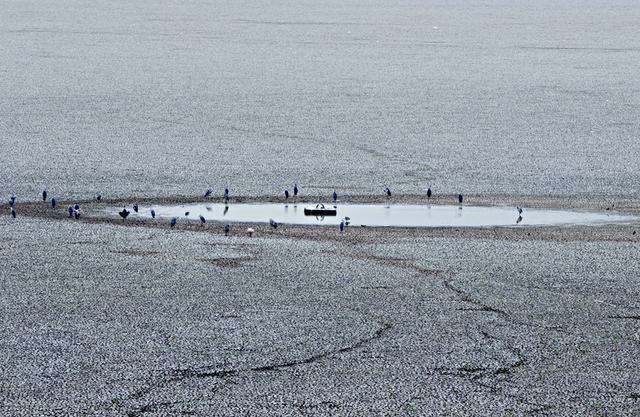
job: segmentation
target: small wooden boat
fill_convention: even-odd
[[[315,206],[309,206],[304,208],[304,215],[309,216],[337,216],[337,209],[334,207],[326,207],[321,202]]]

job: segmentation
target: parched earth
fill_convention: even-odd
[[[18,218],[0,217],[4,238],[0,243],[2,325],[0,407],[5,415],[238,415],[550,415],[637,415],[640,411],[638,356],[640,310],[637,224],[591,227],[457,229],[348,229],[344,235],[331,228],[283,226],[274,232],[256,224],[253,238],[243,234],[245,225],[232,226],[232,236],[224,236],[221,225],[167,227],[142,221],[123,222],[104,218],[99,208],[116,202],[84,203],[82,220],[65,219],[62,210],[54,215],[39,203],[21,203]],[[567,201],[528,201],[539,206],[565,207],[575,203]],[[623,212],[635,213],[637,204],[617,202]],[[591,209],[611,203],[592,198]],[[416,201],[412,196],[402,196],[400,201]]]
[[[425,188],[432,187],[439,204],[462,192],[469,204],[500,204],[640,213],[640,92],[637,0],[561,2],[551,0],[494,2],[287,1],[247,2],[148,0],[106,2],[0,1],[0,415],[56,415],[486,415],[640,415],[638,222],[603,226],[415,229],[325,228],[234,224],[226,237],[221,224],[179,224],[171,231],[166,223],[104,217],[103,208],[125,204],[188,202],[211,186],[216,197],[228,187],[235,202],[270,201],[297,183],[304,197],[329,196],[333,190],[355,202],[377,201],[386,186],[392,188],[395,202],[422,202]],[[44,188],[59,201],[60,211],[35,201]],[[62,209],[71,202],[83,206],[80,221],[68,219]],[[12,194],[18,195],[17,218],[12,219],[4,202]]]

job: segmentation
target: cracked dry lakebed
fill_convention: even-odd
[[[132,205],[133,200],[63,201],[55,211],[41,202],[17,202],[17,219],[0,215],[5,238],[0,244],[2,272],[3,411],[11,415],[181,415],[376,415],[380,414],[535,415],[633,415],[640,412],[637,353],[639,337],[637,203],[617,201],[615,214],[606,198],[583,201],[529,197],[470,196],[464,209],[498,206],[512,214],[520,206],[615,217],[615,221],[568,225],[511,225],[503,227],[349,227],[341,234],[336,225],[282,224],[275,230],[267,223],[236,220],[225,237],[223,223],[212,217],[203,226],[193,214],[169,228],[163,207],[217,207],[215,202],[191,198],[139,199],[139,213],[122,221],[111,208]],[[282,200],[239,196],[230,202],[229,214],[241,204],[269,204],[284,211]],[[391,205],[424,205],[424,196],[395,196]],[[452,196],[430,199],[431,210],[461,210],[447,205]],[[68,218],[66,207],[78,203],[82,209],[78,220]],[[389,204],[375,198],[352,196],[351,203]],[[154,206],[160,214],[155,220],[142,215]]]
[[[348,416],[640,416],[640,45],[638,0],[372,1],[131,1],[9,0],[0,6],[0,417],[63,416]],[[320,203],[337,212],[303,213]],[[15,196],[14,217],[7,200]]]

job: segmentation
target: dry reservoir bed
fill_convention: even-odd
[[[5,238],[0,244],[2,328],[2,414],[171,415],[186,413],[201,415],[356,415],[389,414],[528,415],[532,414],[633,415],[640,412],[637,357],[639,305],[636,222],[590,226],[540,226],[397,228],[351,227],[341,234],[336,227],[285,224],[275,229],[260,223],[233,223],[230,236],[224,236],[222,222],[180,221],[172,231],[165,220],[104,216],[106,208],[121,206],[122,201],[99,202],[79,201],[83,215],[77,221],[65,217],[66,201],[54,212],[42,203],[17,203],[18,217],[0,216]],[[141,207],[192,203],[193,198],[139,201]],[[517,206],[568,208],[574,201],[564,204],[522,199]],[[624,215],[638,213],[633,202],[616,203]],[[607,215],[605,202],[581,206]],[[420,200],[401,196],[394,204],[414,204]],[[246,227],[255,228],[254,237],[245,236]],[[473,205],[486,204],[478,196]],[[505,204],[497,198],[490,204]]]

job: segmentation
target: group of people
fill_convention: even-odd
[[[68,206],[67,211],[69,217],[78,220],[81,216],[81,207],[78,203]],[[288,189],[284,189],[284,196],[286,202],[291,196],[296,202],[301,191],[295,183],[292,190],[293,194],[292,196]],[[17,196],[10,196],[9,203],[12,217],[16,219],[17,213],[16,208]],[[344,217],[339,224],[339,228],[342,233],[350,223],[350,217]],[[131,212],[125,207],[118,213],[124,222]],[[230,200],[230,193],[228,188],[224,188],[223,200],[226,206]],[[169,228],[174,228],[177,224],[178,218],[174,217],[169,220]],[[384,187],[384,193],[389,200],[392,196],[392,190],[388,187]],[[204,192],[204,197],[209,199],[213,194],[213,190],[209,188]],[[42,201],[46,203],[48,200],[48,193],[46,189],[42,193]],[[274,230],[280,225],[275,220],[270,219],[270,225]],[[429,200],[433,196],[432,188],[426,189],[426,195]],[[333,203],[337,203],[338,195],[335,189],[332,194]],[[51,206],[54,210],[57,206],[56,199],[52,197],[50,201]],[[227,223],[224,227],[225,236],[229,234],[231,226]],[[206,222],[205,216],[199,215],[200,224],[204,226]],[[132,204],[132,210],[138,214],[139,208],[137,203]],[[151,207],[150,212],[152,219],[156,218],[156,211]],[[458,194],[458,202],[462,204],[464,198],[462,194]],[[249,236],[253,235],[254,230],[250,228],[246,230]],[[102,195],[96,194],[96,201],[101,201]],[[519,215],[519,219],[521,222],[522,209],[518,207]],[[184,216],[188,219],[190,213],[187,211]]]

